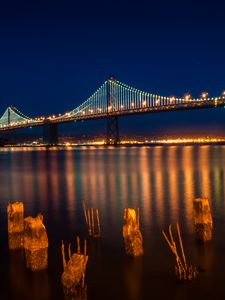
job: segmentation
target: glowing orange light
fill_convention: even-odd
[[[201,94],[201,98],[204,99],[206,99],[208,97],[208,93],[206,92],[202,92]]]
[[[188,101],[191,99],[191,95],[189,94],[185,94],[184,97],[185,100]]]

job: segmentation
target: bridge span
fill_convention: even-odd
[[[182,98],[170,97],[162,96],[145,92],[134,88],[112,78],[108,79],[110,80],[105,81],[101,87],[85,101],[80,105],[71,111],[56,115],[44,116],[32,118],[25,115],[16,108],[12,106],[8,107],[0,119],[0,132],[6,132],[12,130],[39,126],[43,126],[43,144],[57,144],[58,138],[57,125],[63,123],[86,120],[103,119],[103,118],[107,120],[106,140],[108,144],[117,144],[119,141],[119,125],[118,120],[120,116],[141,114],[146,113],[155,113],[182,110],[207,108],[225,106],[225,94],[219,97],[209,98],[206,93],[200,98],[196,98],[194,99],[187,95]]]

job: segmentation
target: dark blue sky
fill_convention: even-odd
[[[219,95],[225,87],[225,38],[225,3],[221,1],[141,1],[124,0],[92,1],[30,1],[19,1],[1,0],[0,5],[0,114],[10,103],[26,114],[32,116],[63,112],[72,109],[81,103],[111,75],[123,82],[146,91],[163,95],[171,95],[182,96],[187,90],[194,96],[198,96],[202,90],[207,90],[211,96]],[[159,114],[154,116],[150,115],[143,117],[131,117],[121,120],[125,130],[132,131],[137,126],[136,132],[140,132],[144,122],[149,121],[149,127],[144,126],[146,132],[159,128],[178,128],[186,130],[192,124],[191,128],[196,126],[197,130],[209,128],[225,132],[225,110],[194,111]]]

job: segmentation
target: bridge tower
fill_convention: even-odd
[[[11,115],[10,111],[10,107],[8,107],[8,113],[7,111],[8,115],[8,125],[10,125],[10,113]]]
[[[58,134],[57,123],[52,123],[49,121],[45,121],[45,122],[43,126],[43,144],[48,145],[57,145],[58,143]]]
[[[111,76],[110,78],[107,82],[107,126],[106,139],[107,145],[117,145],[119,142],[119,123],[118,116],[110,116],[110,108],[112,103],[111,102],[111,95],[110,82],[114,80]]]

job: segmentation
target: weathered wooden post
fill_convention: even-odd
[[[23,247],[23,243],[24,223],[24,206],[22,202],[16,202],[8,204],[7,208],[8,222],[8,237],[9,249],[18,249]]]
[[[80,299],[84,300],[87,298],[86,287],[84,283],[85,278],[86,266],[88,261],[88,257],[86,254],[86,239],[84,242],[84,252],[85,253],[81,254],[80,249],[80,241],[78,237],[77,240],[77,253],[75,253],[71,255],[71,244],[69,244],[68,249],[68,257],[69,259],[67,263],[65,253],[64,243],[62,241],[62,251],[63,265],[64,271],[62,275],[61,280],[63,285],[65,298],[68,299]]]
[[[33,271],[36,271],[41,270],[46,268],[48,263],[48,239],[45,226],[44,227],[43,220],[43,216],[39,214],[36,218],[28,217],[24,219],[24,245],[26,261],[26,266]]]
[[[124,219],[123,230],[123,234],[125,249],[126,254],[132,256],[139,256],[143,255],[143,249],[142,244],[143,240],[141,232],[139,226],[139,210],[137,211],[137,215],[135,209],[129,208],[125,208],[124,211]]]
[[[196,238],[198,240],[204,241],[208,241],[212,239],[212,235],[213,225],[212,217],[210,209],[209,199],[207,198],[195,198],[193,202],[193,210],[194,222]]]

